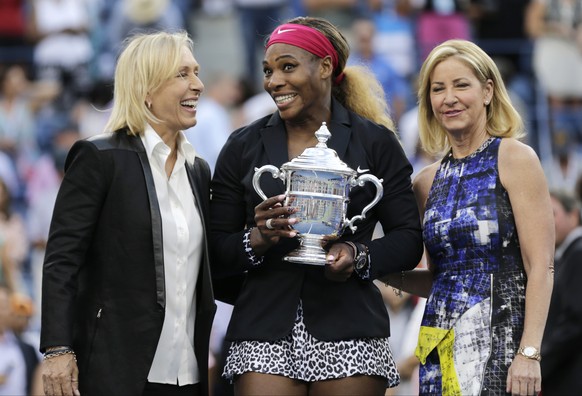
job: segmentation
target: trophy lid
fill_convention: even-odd
[[[353,169],[349,168],[345,163],[341,161],[336,151],[327,147],[326,142],[332,136],[327,127],[326,122],[322,122],[321,127],[314,133],[319,142],[315,147],[310,147],[304,150],[302,154],[281,166],[283,170],[316,170],[351,175],[356,173]]]

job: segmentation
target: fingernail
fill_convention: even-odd
[[[291,232],[290,235],[291,237],[295,237],[297,234],[297,232],[293,231],[295,232]]]

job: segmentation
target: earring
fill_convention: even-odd
[[[148,101],[147,103],[146,101],[146,104],[149,110],[150,108],[151,110],[152,104],[152,103]]]
[[[485,101],[484,103],[486,106],[489,105],[489,101]]]

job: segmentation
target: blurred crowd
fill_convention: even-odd
[[[189,31],[197,43],[221,47],[193,23],[194,18],[228,18],[234,25],[245,60],[241,59],[240,73],[226,73],[207,65],[202,78],[206,88],[198,108],[198,125],[185,132],[199,154],[213,167],[220,148],[233,130],[275,110],[272,100],[262,91],[261,64],[264,39],[279,22],[297,15],[323,16],[341,28],[351,44],[350,64],[370,67],[384,87],[403,147],[416,172],[433,160],[419,146],[416,116],[416,75],[424,57],[437,44],[449,38],[465,38],[476,42],[497,61],[516,106],[525,120],[528,130],[527,142],[539,153],[552,189],[563,189],[581,197],[582,149],[582,0],[161,0],[1,0],[0,5],[0,285],[9,290],[12,315],[0,315],[0,357],[9,348],[2,335],[8,332],[37,350],[42,262],[54,202],[60,183],[67,151],[76,140],[103,132],[112,98],[112,80],[116,56],[124,39],[135,32],[164,29]],[[415,361],[412,357],[423,301],[409,296],[395,300],[391,289],[380,283],[391,318],[393,349],[404,383],[390,394],[410,394],[413,390]],[[231,308],[220,305],[211,347],[215,371],[219,373],[223,334]],[[0,358],[0,394],[26,384],[10,384],[13,367]]]

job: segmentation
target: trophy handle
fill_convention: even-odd
[[[354,186],[358,185],[363,186],[367,181],[373,183],[376,187],[376,195],[372,201],[368,205],[364,207],[361,214],[353,217],[349,220],[346,219],[346,226],[350,228],[354,233],[358,226],[354,226],[354,222],[365,219],[367,212],[379,202],[383,195],[382,179],[379,179],[373,175],[369,174],[360,175],[357,179],[353,179],[351,183]]]
[[[280,178],[282,181],[284,178],[284,172],[279,170],[279,169],[272,165],[265,165],[259,168],[255,168],[255,173],[252,180],[252,184],[255,190],[262,199],[266,201],[267,197],[262,190],[260,186],[260,177],[263,173],[267,171],[272,173],[273,178]]]

